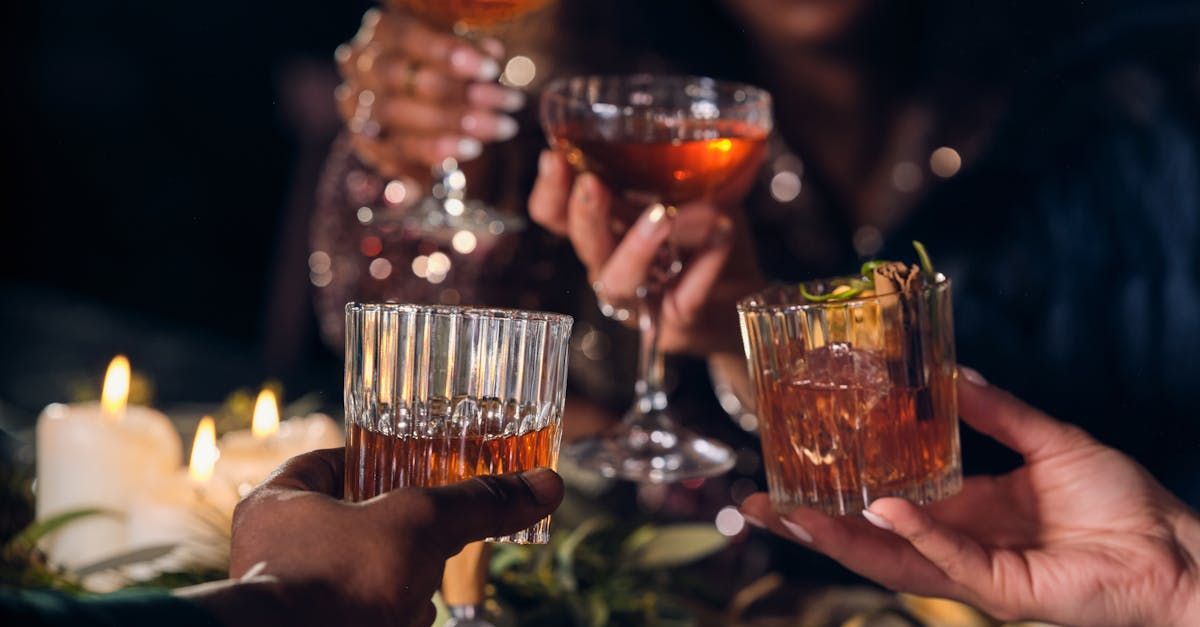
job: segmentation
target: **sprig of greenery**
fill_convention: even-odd
[[[878,268],[894,262],[886,260],[869,260],[860,265],[860,276],[847,278],[845,284],[835,287],[833,291],[823,294],[812,294],[804,283],[800,285],[800,291],[803,298],[807,301],[813,303],[840,302],[848,301],[858,297],[874,287],[874,273]],[[924,245],[919,241],[913,240],[912,244],[917,254],[918,260],[924,274],[931,279],[935,276],[932,262]],[[849,289],[838,292],[839,287],[848,287]]]

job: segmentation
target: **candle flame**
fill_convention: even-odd
[[[111,361],[106,372],[103,384],[100,404],[105,415],[114,418],[120,417],[124,413],[127,406],[131,374],[129,360],[123,355],[117,355]]]
[[[251,430],[255,438],[265,438],[271,436],[279,430],[279,424],[280,420],[278,403],[274,392],[264,388],[257,397],[253,414]]]
[[[216,462],[220,455],[216,442],[215,424],[213,418],[206,416],[200,420],[193,442],[188,469],[190,478],[196,483],[205,483],[209,481],[213,474]]]

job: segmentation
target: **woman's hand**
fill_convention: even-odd
[[[230,576],[238,581],[193,588],[184,593],[230,625],[277,624],[430,625],[436,613],[430,599],[440,585],[445,561],[470,542],[517,532],[553,512],[563,496],[562,482],[554,472],[543,468],[520,474],[478,477],[455,485],[429,489],[401,488],[359,504],[340,501],[343,478],[344,449],[330,449],[293,458],[237,506],[234,516]]]
[[[344,82],[335,92],[338,108],[350,132],[355,150],[363,160],[389,177],[416,166],[425,171],[450,156],[464,162],[479,156],[483,142],[502,141],[512,138],[518,130],[517,122],[508,115],[524,107],[524,94],[494,83],[500,72],[499,60],[504,54],[503,47],[497,40],[483,40],[477,47],[451,34],[433,30],[415,18],[399,12],[370,9],[364,16],[362,27],[353,39],[337,49],[335,56]]]
[[[636,293],[659,268],[656,264],[661,247],[670,240],[682,256],[682,272],[671,281],[664,295],[660,323],[660,346],[664,351],[703,354],[721,351],[741,352],[741,345],[737,333],[736,301],[763,284],[740,205],[755,178],[760,161],[752,159],[712,200],[681,205],[673,217],[658,206],[647,209],[628,225],[622,218],[638,214],[593,174],[576,175],[562,154],[548,150],[539,157],[539,173],[529,200],[530,217],[547,230],[569,238],[591,281],[605,314],[631,325],[637,324]]]
[[[962,600],[1002,619],[1028,618],[1075,625],[1200,625],[1200,519],[1152,478],[1140,465],[1118,451],[1101,444],[1079,428],[1051,418],[997,388],[989,387],[976,372],[963,368],[958,387],[960,411],[967,424],[1022,454],[1026,464],[1007,476],[969,478],[959,495],[921,509],[898,497],[878,499],[860,517],[834,518],[804,507],[778,517],[764,493],[749,497],[741,509],[752,522],[828,555],[850,569],[895,590]]]

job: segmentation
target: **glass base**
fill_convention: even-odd
[[[494,623],[488,620],[487,613],[482,605],[476,606],[449,606],[448,610],[450,614],[450,618],[445,622],[444,627],[495,627]]]
[[[639,482],[666,483],[721,475],[730,470],[735,462],[735,453],[722,443],[706,438],[678,425],[664,412],[655,409],[645,414],[634,408],[617,428],[599,437],[574,443],[564,448],[564,454],[570,457],[576,465],[607,477]]]
[[[823,494],[807,493],[803,490],[791,491],[768,478],[770,497],[774,509],[782,515],[797,507],[805,507],[821,511],[832,516],[859,515],[874,500],[887,497],[900,497],[919,505],[924,505],[956,495],[962,488],[962,466],[957,464],[947,470],[924,481],[903,485],[881,486],[860,492],[832,492]]]

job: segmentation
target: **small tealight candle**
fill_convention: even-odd
[[[251,429],[228,432],[220,440],[220,456],[217,463],[214,481],[233,486],[239,498],[243,497],[288,458],[314,450],[341,446],[344,440],[337,423],[324,414],[317,414],[280,421],[278,401],[271,390],[263,389],[256,400]]]
[[[36,426],[37,470],[36,506],[38,520],[44,520],[72,510],[95,508],[106,510],[106,514],[87,517],[71,523],[47,537],[44,547],[51,563],[72,569],[80,567],[123,552],[126,533],[125,512],[132,498],[154,482],[175,472],[181,463],[182,447],[178,433],[165,415],[148,407],[127,405],[131,366],[125,356],[118,356],[108,365],[100,403],[50,404],[40,415]]]

